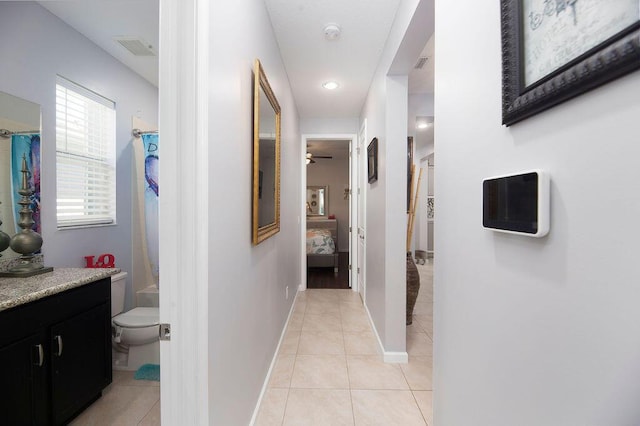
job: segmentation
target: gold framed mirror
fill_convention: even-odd
[[[260,61],[256,58],[254,67],[253,126],[253,164],[252,215],[252,242],[256,245],[280,231],[280,130],[281,110],[277,100],[270,86]]]

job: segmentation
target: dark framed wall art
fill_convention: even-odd
[[[378,175],[378,140],[375,136],[368,146],[367,150],[368,168],[368,183],[372,183],[377,181]]]
[[[545,110],[630,72],[640,68],[640,2],[636,0],[501,0],[503,98],[502,123],[508,126]]]

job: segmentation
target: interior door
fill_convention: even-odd
[[[48,396],[46,374],[47,370],[46,359],[47,348],[45,344],[46,335],[44,330],[11,344],[0,348],[0,364],[5,367],[3,371],[2,384],[0,392],[0,425],[41,425],[50,423],[49,416]],[[20,323],[14,326],[19,327]]]
[[[358,214],[357,227],[357,234],[358,238],[357,249],[357,273],[358,291],[363,301],[366,302],[365,258],[366,250],[365,237],[366,223],[366,211],[365,194],[367,174],[366,165],[366,118],[358,134],[357,165],[357,210]]]
[[[357,206],[354,206],[354,202],[353,191],[354,185],[357,180],[357,175],[354,177],[354,171],[358,169],[354,167],[355,151],[354,147],[357,147],[357,142],[352,139],[349,143],[349,194],[348,198],[349,206],[349,281],[349,288],[354,289],[354,285],[356,286],[355,290],[357,290],[357,275],[354,274],[354,260],[357,261],[357,254],[354,249],[357,245],[357,241],[354,241],[354,235],[353,230],[357,228],[357,223],[354,218],[354,215],[357,214]]]

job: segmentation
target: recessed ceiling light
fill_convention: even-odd
[[[418,129],[426,129],[428,127],[428,123],[424,122],[420,122],[422,123],[418,123],[417,126]]]
[[[322,84],[322,85],[325,89],[330,90],[334,90],[338,88],[339,86],[339,84],[337,82],[333,81],[328,81]]]

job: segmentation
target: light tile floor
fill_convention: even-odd
[[[413,324],[407,327],[408,364],[385,364],[378,353],[377,344],[359,295],[350,290],[312,289],[299,293],[256,422],[256,426],[285,425],[382,425],[389,426],[432,425],[433,264],[417,265],[422,282],[414,312]],[[72,422],[74,426],[125,425],[160,426],[160,382],[133,380],[133,372],[114,371],[113,383],[103,392],[103,396]]]
[[[256,420],[256,426],[287,425],[427,425],[432,426],[432,361],[433,263],[417,266],[421,277],[421,286],[414,313],[413,325],[407,327],[407,349],[409,356],[409,364],[392,364],[383,362],[365,310],[358,294],[350,290],[312,289],[298,293],[295,306]]]
[[[138,380],[133,379],[134,372],[120,371],[114,371],[112,384],[103,391],[103,396],[95,402],[69,424],[73,426],[154,426],[160,425],[160,382],[156,381]]]

